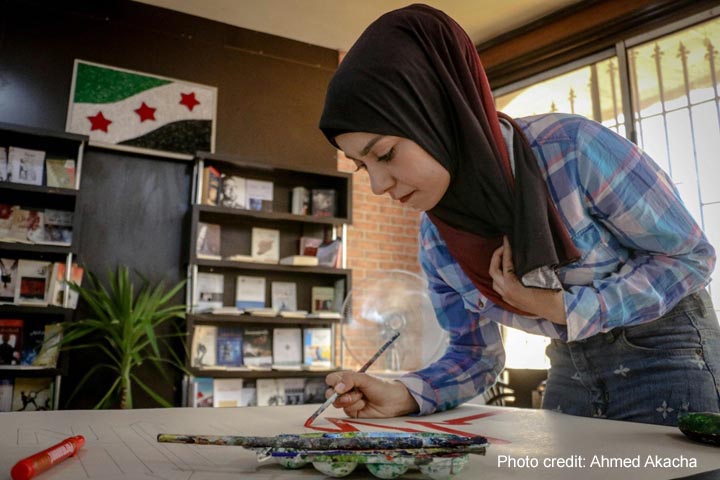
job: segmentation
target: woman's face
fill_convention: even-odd
[[[447,170],[428,153],[417,144],[406,138],[361,132],[353,132],[338,135],[335,140],[347,157],[354,161],[359,169],[367,169],[373,193],[377,195],[389,194],[392,198],[416,210],[427,211],[436,206],[445,193],[450,182],[450,176]]]

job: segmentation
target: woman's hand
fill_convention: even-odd
[[[509,304],[521,310],[546,319],[554,323],[565,325],[567,321],[565,311],[563,292],[545,289],[525,287],[514,272],[511,247],[508,238],[504,236],[503,245],[494,252],[490,262],[489,273],[493,281],[493,289]]]
[[[354,418],[384,418],[400,416],[417,412],[419,408],[416,402],[405,386],[400,382],[384,380],[364,373],[348,372],[334,372],[327,375],[326,382],[330,387],[325,394],[327,399],[335,392],[340,394],[333,404],[336,408],[342,408],[347,416]]]

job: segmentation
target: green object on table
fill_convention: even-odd
[[[708,412],[692,412],[681,414],[678,419],[678,426],[682,433],[694,440],[705,443],[720,446],[720,413]]]

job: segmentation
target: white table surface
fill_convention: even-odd
[[[218,409],[193,409],[189,408],[91,411],[65,411],[0,413],[0,480],[10,480],[10,469],[18,460],[44,449],[69,436],[83,434],[87,441],[78,456],[68,459],[40,476],[36,480],[127,479],[207,480],[327,478],[310,466],[300,470],[286,470],[271,462],[258,463],[254,453],[238,447],[160,444],[155,441],[157,433],[260,435],[269,436],[284,433],[304,433],[318,430],[303,429],[304,420],[316,409],[315,405]],[[455,477],[459,480],[526,479],[614,479],[653,480],[672,479],[720,468],[720,449],[691,441],[675,428],[569,416],[551,411],[468,405],[433,416],[375,420],[349,420],[341,411],[330,408],[313,426],[338,430],[338,425],[363,431],[396,431],[393,427],[409,428],[420,431],[478,434],[488,437],[491,443],[486,456],[472,456],[467,466]],[[592,460],[604,457],[629,463],[618,467],[590,467]],[[654,467],[646,464],[648,457],[668,459],[675,467]],[[363,468],[358,468],[349,478],[374,478]],[[414,479],[423,477],[416,469],[399,478]],[[551,467],[550,462],[570,461],[566,468]],[[515,466],[499,463],[503,458]]]

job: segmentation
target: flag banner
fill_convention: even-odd
[[[149,74],[98,64],[75,59],[66,131],[90,136],[90,144],[116,149],[169,157],[191,159],[196,151],[214,152],[217,88]]]

